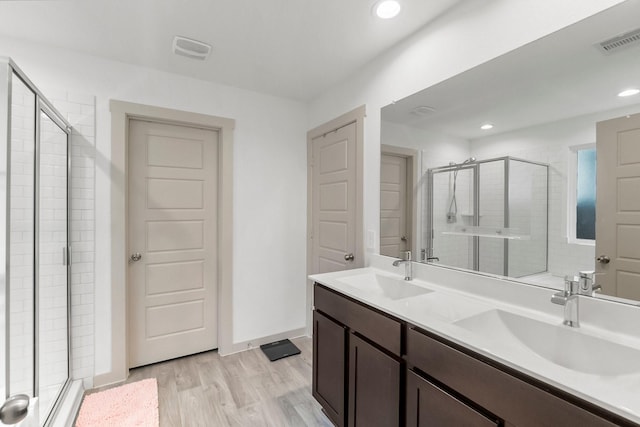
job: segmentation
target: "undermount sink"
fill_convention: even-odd
[[[340,278],[339,281],[347,285],[358,289],[368,293],[368,294],[381,296],[393,300],[397,300],[432,292],[431,290],[411,284],[407,281],[393,277],[372,273],[364,273]]]
[[[407,300],[399,301],[395,303],[404,315],[419,322],[429,323],[430,319],[434,317],[447,322],[453,322],[485,311],[489,308],[484,304],[476,300],[463,297],[459,295],[451,295],[444,293],[433,292],[428,294]]]
[[[622,345],[603,339],[582,333],[579,328],[572,328],[560,324],[555,325],[500,310],[492,310],[463,319],[454,324],[469,331],[495,339],[503,343],[513,344],[523,349],[528,349],[541,357],[557,365],[573,370],[590,374],[611,376],[640,373],[640,350]]]

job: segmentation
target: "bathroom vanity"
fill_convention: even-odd
[[[401,269],[390,268],[393,258],[374,256],[369,268],[311,276],[314,283],[313,344],[313,395],[336,426],[639,426],[640,416],[640,339],[632,334],[607,331],[607,324],[591,324],[604,317],[626,322],[638,315],[639,308],[580,296],[581,328],[562,325],[562,310],[550,302],[550,290],[475,275],[424,265],[415,265],[416,279],[404,282]]]

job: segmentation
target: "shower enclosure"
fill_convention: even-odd
[[[0,184],[3,206],[0,210],[0,235],[3,242],[0,246],[4,260],[0,269],[0,306],[2,311],[0,331],[0,370],[0,390],[3,394],[0,404],[11,396],[24,395],[29,397],[28,425],[44,425],[49,422],[58,402],[69,384],[70,362],[69,225],[69,150],[70,126],[12,61],[0,58]],[[6,404],[0,410],[0,425],[10,420],[12,414]]]
[[[512,277],[522,277],[547,272],[548,230],[548,165],[510,157],[502,157],[484,160],[468,159],[462,162],[427,170],[426,259],[450,266]]]

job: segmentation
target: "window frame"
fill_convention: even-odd
[[[571,146],[569,148],[567,175],[567,224],[566,228],[567,242],[570,244],[575,244],[589,246],[595,246],[596,240],[586,239],[580,239],[576,237],[577,227],[577,193],[578,151],[597,148],[595,142]]]

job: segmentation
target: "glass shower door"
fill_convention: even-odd
[[[69,376],[68,350],[69,346],[68,329],[68,248],[67,244],[68,228],[67,207],[68,203],[67,182],[68,143],[67,134],[62,124],[58,123],[43,105],[41,106],[39,119],[38,218],[38,274],[37,289],[38,311],[38,352],[36,392],[39,398],[40,424],[44,423],[61,393]]]

